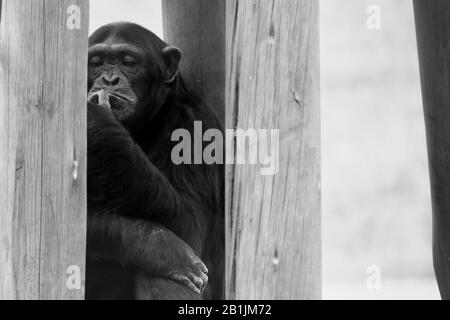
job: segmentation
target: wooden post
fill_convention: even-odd
[[[88,27],[88,0],[4,0],[2,4],[0,31],[0,239],[0,299],[82,299],[84,295],[85,245],[86,231],[86,99]]]
[[[442,298],[450,300],[450,59],[450,2],[446,0],[415,0],[414,4],[422,89],[428,148],[433,210],[433,246],[434,266]]]
[[[320,181],[320,137],[318,1],[302,0],[228,0],[227,5],[227,69],[226,110],[227,128],[279,129],[279,172],[272,176],[262,176],[258,166],[236,165],[228,168],[227,177],[227,246],[227,296],[232,299],[319,299],[321,294]]]
[[[177,46],[183,51],[183,58],[180,68],[183,76],[191,87],[208,103],[215,109],[220,119],[224,121],[225,81],[225,0],[162,0],[164,35],[165,42]]]

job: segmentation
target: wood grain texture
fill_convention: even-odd
[[[318,1],[300,0],[229,0],[227,4],[227,50],[226,119],[228,128],[280,129],[280,170],[275,176],[261,176],[259,166],[244,165],[228,166],[227,171],[227,296],[231,299],[319,299],[321,295],[320,182],[320,126]]]
[[[428,148],[433,212],[433,246],[434,266],[442,298],[450,300],[450,58],[450,2],[445,0],[436,0],[432,1],[416,0],[414,6],[422,89]]]
[[[3,0],[0,30],[0,244],[0,299],[82,299],[84,295],[85,244],[86,232],[86,113],[88,10],[88,0]],[[74,264],[82,268],[82,290],[69,290],[66,284],[68,277],[67,268]],[[67,9],[72,4],[81,8],[81,29],[70,30],[66,27]],[[74,176],[74,169],[78,165],[78,170]]]
[[[194,90],[209,104],[213,107],[220,119],[224,121],[225,89],[225,5],[226,1],[222,0],[162,0],[163,16],[164,38],[167,43],[178,47],[184,52],[180,67],[181,73],[190,87]]]

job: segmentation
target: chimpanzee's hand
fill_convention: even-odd
[[[111,110],[103,106],[97,104],[89,103],[87,105],[87,120],[88,140],[89,143],[90,138],[99,137],[99,133],[106,131],[109,131],[115,127],[119,128],[119,124],[115,119],[113,115]]]
[[[108,111],[111,111],[111,106],[109,100],[111,95],[104,90],[102,89],[94,92],[90,92],[88,96],[88,101],[91,103],[96,104],[104,108]]]
[[[146,250],[145,261],[146,268],[151,274],[169,278],[186,286],[196,293],[201,294],[207,285],[208,279],[208,270],[204,263],[197,256],[191,247],[178,237],[167,229],[160,227],[149,235],[150,241]]]

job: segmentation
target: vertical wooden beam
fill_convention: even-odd
[[[215,110],[223,125],[225,124],[225,43],[226,27],[225,23],[226,15],[225,8],[226,1],[222,0],[162,0],[163,22],[164,39],[168,44],[178,46],[183,52],[180,70],[189,87],[193,89],[198,94]]]
[[[86,111],[88,20],[88,0],[3,0],[0,29],[0,240],[0,299],[82,299],[84,294],[85,242],[86,230]]]
[[[318,1],[302,0],[229,0],[227,4],[227,71],[226,94],[227,128],[280,129],[279,152],[279,172],[272,176],[262,176],[258,167],[249,165],[236,165],[229,168],[227,176],[228,196],[226,213],[228,218],[227,295],[232,299],[319,299],[321,295],[320,182],[320,113],[319,90],[319,38]]]
[[[434,266],[441,294],[444,299],[450,299],[450,18],[450,2],[446,0],[415,0],[414,5],[422,90],[427,136],[433,212],[433,246]]]
[[[191,87],[209,104],[214,108],[220,119],[224,121],[225,81],[225,7],[226,1],[222,0],[162,0],[164,36],[165,41],[182,49],[183,53],[183,59],[180,68],[183,76]]]

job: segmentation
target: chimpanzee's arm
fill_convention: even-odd
[[[208,280],[206,267],[189,246],[166,228],[151,222],[137,218],[129,218],[109,212],[91,212],[88,220],[87,245],[87,254],[90,259],[112,260],[128,266],[134,266],[151,276],[165,277],[181,283],[192,289],[196,293],[200,294],[206,286]]]
[[[88,177],[96,177],[88,182],[89,194],[102,194],[104,199],[93,199],[106,201],[101,207],[107,205],[114,208],[119,212],[127,212],[131,215],[149,218],[153,221],[169,221],[181,212],[185,215],[198,209],[192,199],[198,195],[182,195],[174,188],[166,176],[155,167],[136,143],[125,128],[115,119],[112,113],[97,105],[88,105]],[[195,190],[186,190],[186,193],[193,193]]]

